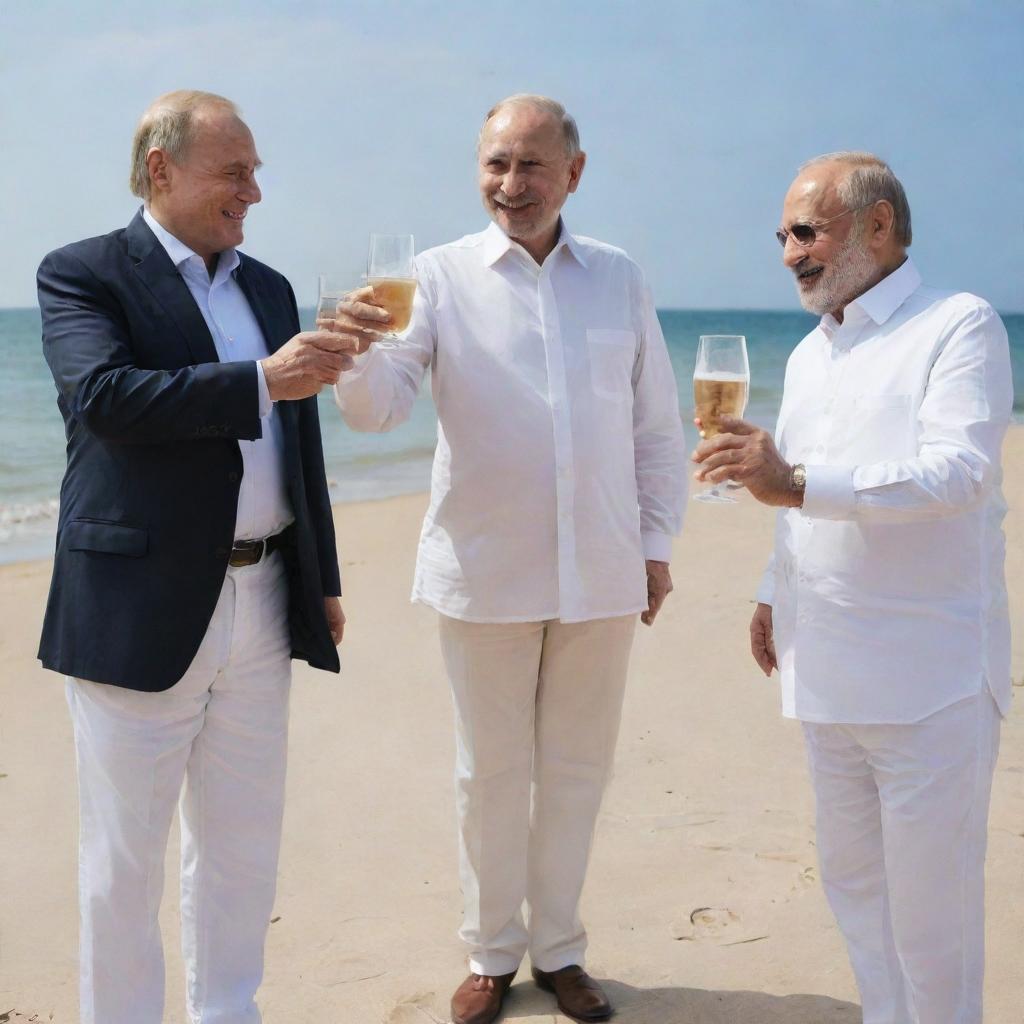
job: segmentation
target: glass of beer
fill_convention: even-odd
[[[701,421],[701,437],[707,439],[716,436],[720,432],[720,422],[723,415],[742,417],[747,404],[750,378],[745,337],[733,335],[705,335],[700,337],[693,379],[696,415]],[[717,485],[711,485],[693,496],[696,501],[722,503],[735,503],[736,499],[721,493]]]
[[[367,284],[373,288],[374,302],[386,309],[392,319],[388,334],[383,337],[391,341],[409,326],[416,288],[413,235],[371,234],[367,270]]]

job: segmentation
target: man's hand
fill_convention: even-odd
[[[752,654],[758,665],[765,674],[770,677],[772,670],[778,668],[773,635],[773,627],[772,606],[762,603],[758,603],[750,624],[750,641]]]
[[[648,626],[652,625],[661,607],[669,593],[673,590],[673,586],[668,563],[654,560],[646,560],[648,599],[648,609],[640,615],[641,621]]]
[[[366,286],[347,294],[337,305],[336,319],[332,321],[322,321],[322,326],[336,335],[347,340],[351,344],[353,353],[360,354],[366,351],[372,343],[388,332],[391,317],[387,310],[374,302],[374,293],[372,287]]]
[[[332,639],[337,647],[342,642],[346,620],[339,597],[324,597],[324,607]]]
[[[691,459],[702,467],[695,474],[695,480],[717,484],[729,479],[743,484],[755,499],[771,506],[798,507],[802,502],[802,492],[792,490],[790,484],[792,468],[780,455],[770,434],[762,429],[739,419],[723,416],[720,422],[722,433],[699,444]],[[701,426],[699,418],[696,423]]]
[[[261,361],[271,400],[300,400],[316,394],[326,385],[334,385],[343,371],[352,367],[351,344],[328,332],[299,332],[274,353]]]

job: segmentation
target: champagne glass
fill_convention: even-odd
[[[393,320],[384,338],[392,342],[396,340],[396,335],[407,329],[411,318],[416,287],[414,256],[414,239],[412,234],[398,235],[379,234],[373,233],[370,237],[367,271],[367,284],[373,288],[375,302],[387,310]]]
[[[693,379],[696,414],[701,420],[701,434],[706,440],[721,433],[720,422],[723,415],[742,417],[747,403],[750,379],[745,337],[732,335],[705,335],[700,337]],[[717,503],[736,503],[736,499],[721,493],[717,485],[712,485],[694,495],[694,500]]]
[[[348,293],[352,291],[351,277],[339,274],[320,274],[318,280],[318,301],[315,324],[316,330],[330,330],[336,320],[338,303],[345,298]]]

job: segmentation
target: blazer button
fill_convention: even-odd
[[[229,549],[223,546],[216,547],[215,553],[218,558],[222,558],[226,557],[230,554]]]
[[[240,474],[236,471],[231,471],[228,475],[228,480],[232,483],[237,482],[240,478]]]

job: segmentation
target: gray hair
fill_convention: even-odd
[[[198,113],[202,108],[213,107],[238,115],[240,110],[229,100],[216,94],[195,90],[178,90],[163,95],[153,102],[142,116],[136,129],[132,144],[129,184],[133,194],[149,201],[151,194],[151,185],[147,163],[148,155],[153,148],[160,148],[174,161],[181,162],[195,137]]]
[[[505,107],[515,105],[526,105],[553,116],[559,123],[563,131],[567,156],[571,160],[581,153],[579,132],[575,119],[568,113],[562,104],[551,98],[542,95],[523,93],[509,96],[495,104],[488,112],[484,120],[484,125]],[[478,149],[480,140],[478,137]]]
[[[848,209],[855,210],[885,199],[892,207],[894,212],[893,230],[895,239],[903,246],[910,246],[912,239],[911,215],[908,201],[902,185],[887,163],[871,153],[856,151],[838,151],[813,158],[800,166],[799,172],[817,165],[827,163],[840,163],[848,166],[850,170],[837,187],[840,198]],[[859,222],[864,214],[862,209],[857,215]]]

